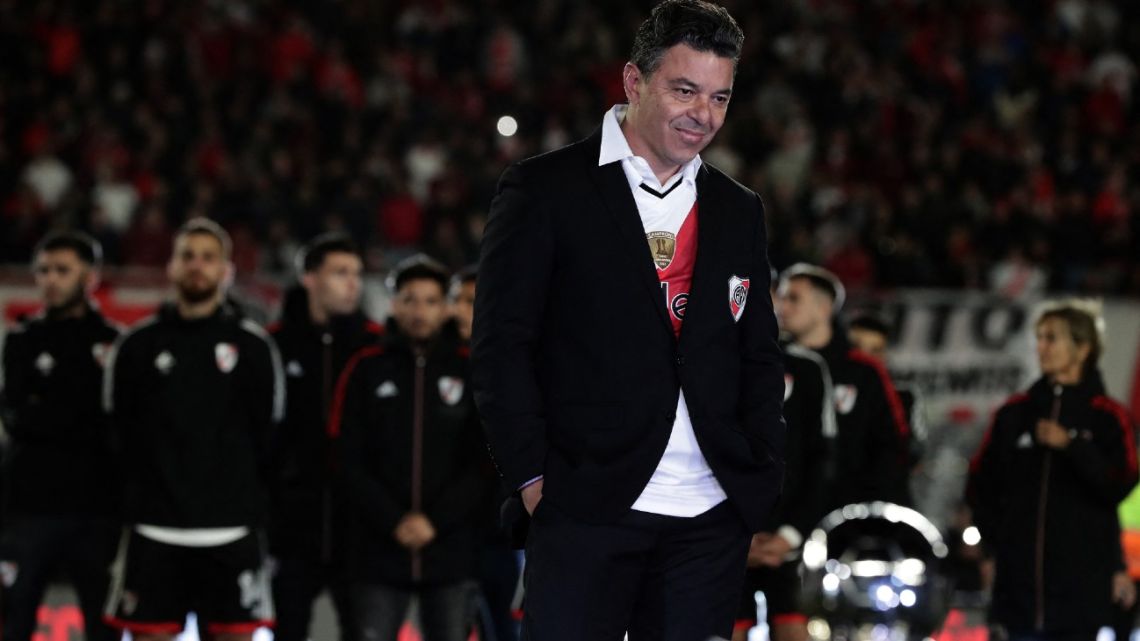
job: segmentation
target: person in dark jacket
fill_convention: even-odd
[[[880,500],[909,505],[909,429],[902,404],[882,363],[852,348],[836,317],[844,302],[845,292],[841,282],[831,272],[819,267],[800,263],[789,267],[780,275],[779,296],[779,313],[783,328],[792,336],[794,343],[819,353],[827,362],[832,378],[838,425],[834,488],[830,500],[830,507],[837,507],[851,503]]]
[[[1114,574],[1122,567],[1117,505],[1138,482],[1137,457],[1133,426],[1124,408],[1107,396],[1097,364],[1103,348],[1096,312],[1079,303],[1065,302],[1048,307],[1036,323],[1037,354],[1042,376],[1024,393],[1015,394],[997,412],[972,465],[966,494],[983,541],[995,557],[996,571],[989,616],[998,639],[1094,639],[1100,627],[1110,624]]]
[[[886,320],[876,314],[865,312],[851,317],[848,321],[848,337],[853,347],[888,367],[888,349],[892,328]],[[911,469],[917,467],[922,458],[928,436],[925,413],[925,408],[920,390],[896,383],[896,391],[901,402],[910,431],[909,448],[909,462]]]
[[[340,439],[346,498],[357,519],[349,546],[351,593],[357,635],[363,640],[394,641],[406,616],[411,597],[417,596],[425,641],[466,641],[473,625],[476,589],[475,566],[485,520],[478,511],[488,504],[487,452],[468,384],[468,353],[453,332],[445,332],[447,277],[445,270],[427,257],[415,256],[397,266],[389,280],[394,296],[387,334],[379,346],[362,349],[351,359],[338,384],[330,428]]]
[[[231,275],[229,234],[207,219],[191,219],[177,232],[168,274],[175,288],[175,301],[162,306],[156,316],[139,324],[117,342],[111,357],[103,398],[122,452],[125,481],[124,519],[127,523],[112,570],[113,578],[106,613],[109,622],[132,633],[135,640],[167,640],[179,632],[189,611],[208,623],[206,638],[233,641],[250,638],[257,627],[272,624],[273,613],[264,530],[268,508],[269,449],[274,425],[280,420],[284,403],[283,375],[277,350],[267,332],[223,302],[224,285]]]
[[[4,501],[0,545],[0,593],[4,640],[29,641],[37,629],[37,612],[48,583],[59,569],[65,569],[78,593],[87,640],[110,640],[116,632],[102,621],[101,613],[109,578],[107,568],[114,554],[117,526],[118,487],[100,397],[107,354],[119,332],[99,311],[89,296],[99,281],[100,247],[94,239],[77,232],[62,232],[43,239],[34,253],[33,272],[44,306],[43,311],[8,332],[3,349],[4,387],[0,402],[3,424],[12,442],[4,464]]]
[[[272,478],[271,523],[269,533],[270,550],[276,564],[273,584],[277,618],[274,637],[280,641],[303,641],[308,638],[314,599],[327,587],[337,612],[341,639],[351,639],[352,622],[347,591],[343,577],[344,510],[334,479],[336,472],[335,443],[328,433],[327,424],[336,382],[350,357],[363,347],[376,344],[383,329],[360,311],[362,260],[354,243],[343,235],[331,234],[318,237],[304,247],[298,258],[299,283],[287,292],[280,321],[268,327],[281,355],[286,377],[286,411],[275,440]]]
[[[756,624],[757,605],[754,594],[762,591],[765,596],[767,621],[773,641],[802,641],[808,638],[807,619],[800,601],[801,582],[795,553],[825,513],[829,474],[823,462],[829,460],[837,433],[831,378],[826,362],[818,354],[797,345],[784,345],[785,388],[784,416],[789,428],[785,452],[786,468],[783,492],[771,525],[753,536],[749,552],[745,588],[733,637],[734,641],[745,641],[750,628]]]

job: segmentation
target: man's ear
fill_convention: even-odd
[[[101,280],[100,272],[96,269],[88,269],[84,277],[84,291],[89,296],[93,294],[97,289]]]
[[[633,62],[627,62],[624,67],[623,72],[623,87],[627,100],[631,106],[638,104],[640,97],[640,89],[639,84],[643,77],[641,70]]]

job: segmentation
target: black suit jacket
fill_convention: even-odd
[[[697,440],[714,474],[751,529],[758,530],[781,492],[785,430],[781,409],[784,386],[782,360],[769,293],[769,271],[762,203],[757,195],[705,163],[698,174],[698,251],[690,296],[679,340],[674,334],[641,220],[619,161],[599,168],[600,130],[582,142],[512,165],[502,175],[485,230],[475,308],[472,361],[475,395],[496,464],[509,487],[515,488],[540,475],[545,475],[544,498],[585,522],[609,523],[627,513],[657,467],[673,428],[679,392],[683,387]],[[750,280],[750,292],[741,318],[735,322],[730,304],[730,280],[734,276]]]

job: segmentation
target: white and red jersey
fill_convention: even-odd
[[[697,253],[698,214],[696,176],[702,161],[697,155],[662,185],[644,158],[634,155],[621,129],[626,107],[619,104],[606,113],[603,124],[599,165],[620,161],[633,194],[675,333],[679,336],[685,314]],[[633,510],[680,517],[697,516],[728,498],[712,472],[697,442],[683,391],[678,396],[676,416],[665,452],[647,486],[632,506]]]
[[[693,269],[695,264],[697,247],[697,204],[693,203],[683,222],[675,232],[660,230],[647,232],[647,238],[656,267],[658,276],[675,334],[679,337],[691,288]]]

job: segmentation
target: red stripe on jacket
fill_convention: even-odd
[[[338,438],[341,432],[341,424],[343,416],[343,406],[349,379],[358,364],[362,359],[372,356],[383,354],[381,347],[369,346],[358,350],[349,360],[339,378],[335,388],[332,405],[326,429],[329,438]]]

